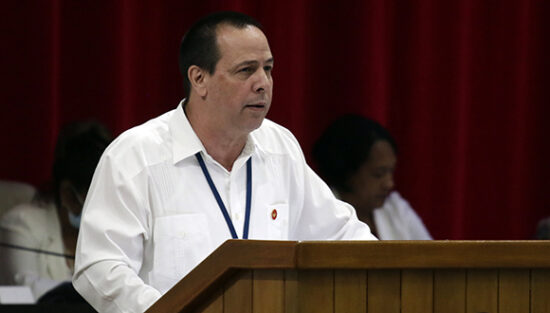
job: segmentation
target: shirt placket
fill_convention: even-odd
[[[233,170],[229,175],[228,185],[227,190],[229,206],[231,207],[229,210],[233,225],[238,236],[241,240],[243,237],[243,232],[245,211],[246,183],[246,176],[242,175],[243,168],[246,169],[245,167],[241,167],[237,170]]]

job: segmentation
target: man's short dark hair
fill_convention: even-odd
[[[261,24],[251,17],[241,13],[228,11],[221,11],[209,15],[196,22],[183,37],[180,47],[179,62],[180,71],[183,76],[184,90],[187,97],[189,97],[191,89],[191,85],[187,73],[190,66],[195,65],[205,70],[212,75],[215,71],[216,65],[221,57],[217,41],[216,31],[220,24],[226,24],[241,29],[250,26],[254,26],[262,30]]]
[[[350,114],[341,117],[328,127],[318,140],[315,143],[313,149],[313,157],[318,166],[321,177],[326,181],[328,185],[334,188],[339,192],[350,192],[349,180],[368,159],[372,146],[378,141],[382,140],[388,142],[397,155],[397,147],[393,138],[385,128],[375,121],[356,114]]]

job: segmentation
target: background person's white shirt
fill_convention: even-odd
[[[379,239],[384,240],[431,240],[432,238],[418,214],[414,211],[410,205],[397,191],[393,191],[386,199],[382,207],[374,210],[373,214]]]
[[[209,156],[187,120],[180,103],[178,108],[124,133],[108,147],[98,165],[85,204],[76,255],[74,286],[99,312],[143,312],[222,243],[231,237],[227,224],[197,161],[195,154],[201,152],[214,183],[228,211],[239,237],[242,238],[245,210],[246,180],[246,161],[252,157],[252,194],[249,239],[294,240],[375,240],[367,225],[359,221],[353,207],[336,199],[328,187],[308,166],[297,141],[288,130],[268,120],[249,135],[247,144],[229,172]],[[277,211],[277,218],[272,218],[273,210]]]
[[[0,219],[0,241],[17,246],[59,253],[65,253],[61,232],[60,223],[55,205],[51,203],[32,202],[19,205],[5,212]],[[63,257],[56,256],[19,249],[0,247],[2,263],[0,274],[3,278],[2,284],[15,285],[25,285],[31,288],[35,300],[62,282],[70,280],[72,275],[72,271]]]

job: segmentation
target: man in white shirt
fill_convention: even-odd
[[[274,61],[266,38],[257,22],[242,13],[220,12],[206,17],[194,25],[185,36],[181,46],[180,61],[187,97],[177,108],[124,133],[107,149],[99,164],[86,199],[77,249],[73,286],[100,312],[143,312],[215,249],[227,239],[320,240],[375,240],[367,225],[359,221],[352,206],[336,199],[328,187],[307,165],[298,143],[289,131],[265,118],[271,103],[273,82],[271,75]]]

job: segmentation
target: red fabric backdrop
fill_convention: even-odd
[[[226,9],[243,11],[263,22],[276,62],[274,71],[275,93],[269,118],[289,128],[299,140],[308,159],[313,142],[327,125],[339,115],[350,112],[362,113],[378,119],[393,133],[400,147],[397,188],[420,214],[436,239],[527,239],[532,237],[537,219],[550,214],[550,203],[546,184],[550,176],[548,138],[550,51],[550,1],[433,0],[411,1],[279,1],[236,0],[228,1],[70,1],[15,1],[0,2],[1,68],[1,141],[3,145],[0,178],[40,184],[49,178],[53,147],[58,130],[64,122],[93,117],[107,124],[116,134],[175,107],[183,95],[177,65],[178,44],[185,30],[199,17],[212,11]]]

